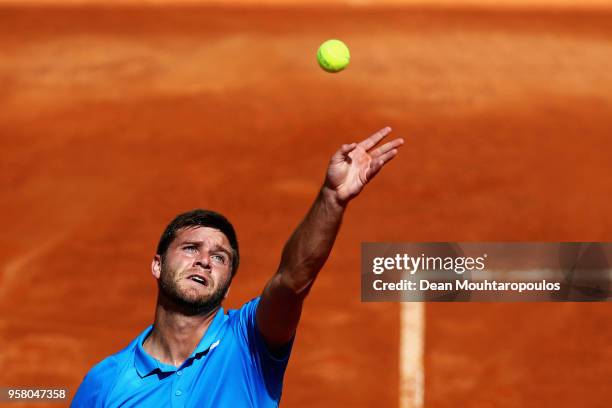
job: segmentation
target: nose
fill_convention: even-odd
[[[196,260],[195,265],[200,267],[204,269],[210,269],[210,259],[207,253],[202,253]]]

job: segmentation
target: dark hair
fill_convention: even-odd
[[[157,254],[163,258],[166,254],[167,250],[179,231],[187,228],[208,227],[220,230],[227,238],[233,251],[231,276],[233,277],[237,271],[239,263],[239,250],[238,243],[235,231],[231,223],[222,215],[216,212],[209,210],[196,209],[191,211],[180,214],[173,219],[163,232],[157,247]]]

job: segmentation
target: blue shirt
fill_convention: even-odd
[[[124,349],[95,365],[85,377],[72,402],[71,407],[221,407],[278,407],[281,395],[283,378],[291,349],[290,343],[280,356],[270,353],[256,326],[255,318],[259,297],[245,304],[238,310],[230,310],[226,315],[222,308],[218,311],[197,347],[188,359],[179,368],[164,364],[148,355],[141,345],[152,329],[151,325]]]

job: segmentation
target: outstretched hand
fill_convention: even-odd
[[[398,149],[405,141],[401,138],[397,138],[378,147],[374,148],[383,138],[391,132],[391,127],[385,127],[359,143],[345,144],[332,156],[326,175],[325,186],[336,193],[337,200],[341,204],[345,204],[351,199],[358,195],[366,184],[371,181],[381,168],[398,154]]]

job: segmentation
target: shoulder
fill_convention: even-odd
[[[238,309],[232,309],[228,310],[228,315],[230,318],[235,317],[240,314],[251,313],[256,310],[257,306],[258,305],[260,300],[260,296],[258,296],[245,303]]]
[[[126,347],[120,351],[112,355],[107,357],[93,366],[84,377],[72,401],[71,408],[84,407],[94,407],[101,406],[106,396],[114,386],[121,372],[131,359],[137,338]]]
[[[107,357],[92,367],[87,376],[104,381],[104,380],[108,381],[110,377],[109,376],[119,371],[129,362],[133,360],[134,349],[135,349],[138,339],[143,336],[141,333],[137,338],[130,342],[130,344],[123,349],[114,354]]]
[[[254,328],[256,311],[259,303],[260,297],[256,297],[242,305],[239,309],[228,310],[228,319],[231,325],[236,326],[240,326],[251,329]]]
[[[121,367],[121,363],[123,359],[117,354],[107,357],[93,366],[87,374],[86,373],[85,379],[92,383],[101,384],[108,381],[114,377],[114,376]]]
[[[261,297],[256,297],[243,305],[240,309],[228,311],[229,320],[230,324],[234,331],[249,347],[251,356],[255,354],[261,355],[263,359],[286,363],[292,347],[293,339],[283,346],[273,350],[267,344],[261,334],[257,322],[257,310]]]
[[[118,359],[114,355],[106,358],[92,367],[83,379],[72,401],[71,408],[90,407],[97,407],[102,405],[106,391],[112,387],[112,383],[116,377],[121,365]]]

